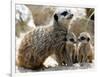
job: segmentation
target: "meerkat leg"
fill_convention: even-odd
[[[92,63],[92,56],[88,56],[87,62],[90,63]]]
[[[72,60],[72,59],[68,54],[67,57],[67,66],[72,66],[73,65]]]
[[[67,64],[67,66],[72,66],[73,65],[72,60],[72,56],[68,53],[69,51],[64,52],[66,53],[66,57],[65,55],[66,59],[65,57]]]
[[[65,59],[66,59],[65,56],[66,56],[65,53],[66,55],[64,46],[63,44],[60,50],[56,50],[59,52],[55,52],[56,56],[56,60],[60,66],[65,65],[66,64]]]
[[[57,61],[59,66],[62,66],[62,59],[61,54],[58,54],[57,52],[56,57],[56,61]]]
[[[70,66],[74,65],[73,64],[72,53],[70,56]]]
[[[72,60],[73,64],[76,63],[78,63],[78,57],[75,52],[76,51],[73,51],[72,56]]]
[[[78,59],[81,64],[83,59],[83,58],[82,54],[81,56],[80,54]]]
[[[73,55],[72,58],[72,62],[74,63],[78,63],[78,57],[75,55]]]

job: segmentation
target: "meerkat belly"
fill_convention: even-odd
[[[64,36],[62,32],[58,32],[56,31],[56,32],[48,32],[45,29],[42,29],[41,32],[38,33],[38,34],[36,34],[37,35],[36,38],[33,38],[33,41],[34,41],[34,45],[36,45],[37,46],[35,50],[36,50],[36,53],[35,53],[37,56],[41,56],[42,57],[43,56],[44,58],[47,57],[53,53],[56,53],[54,51],[56,51],[60,49],[62,44],[63,45],[64,42],[63,39],[64,39]],[[35,39],[37,39],[37,41]],[[37,32],[36,32],[37,33]]]

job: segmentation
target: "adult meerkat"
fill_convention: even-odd
[[[73,17],[73,14],[66,9],[60,9],[56,11],[53,16],[53,23],[47,26],[41,26],[37,27],[33,30],[26,34],[23,40],[22,41],[20,46],[18,55],[17,60],[17,64],[20,68],[21,67],[32,69],[36,69],[40,68],[44,66],[43,63],[46,58],[52,54],[55,54],[57,58],[57,62],[58,62],[60,66],[62,64],[61,59],[60,52],[63,50],[61,50],[64,45],[65,45],[65,41],[67,40],[65,40],[67,32],[68,26],[70,22]]]
[[[62,51],[64,55],[63,59],[63,63],[69,65],[67,66],[72,66],[73,64],[74,63],[75,63],[77,58],[76,49],[76,44],[77,40],[76,35],[72,32],[68,32],[67,36],[66,37],[66,42],[64,51]]]
[[[79,42],[78,47],[79,58],[78,58],[80,63],[92,63],[92,62],[94,58],[93,48],[91,42],[90,43],[91,39],[90,34],[87,32],[84,32],[80,33],[80,34],[78,38]]]

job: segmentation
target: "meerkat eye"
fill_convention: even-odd
[[[90,38],[87,38],[87,41],[90,41]]]
[[[72,42],[74,42],[74,39],[72,38],[68,39]]]
[[[66,11],[65,11],[60,14],[64,16],[65,16],[69,13]]]
[[[85,40],[85,37],[82,37],[79,39],[84,40]]]

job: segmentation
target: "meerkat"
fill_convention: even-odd
[[[80,34],[78,38],[79,44],[78,45],[78,49],[79,57],[78,58],[80,63],[92,63],[94,58],[93,47],[91,43],[91,37],[89,33],[87,32],[84,32],[80,33]]]
[[[62,51],[61,48],[62,47],[65,45],[65,40],[67,32],[67,31],[69,24],[73,17],[73,14],[66,9],[62,9],[62,8],[58,10],[54,13],[53,17],[52,21],[53,19],[53,23],[47,26],[40,26],[36,27],[36,28],[25,35],[24,38],[21,43],[19,48],[17,60],[17,64],[20,68],[21,67],[32,69],[38,69],[44,67],[43,63],[47,57],[51,55],[51,54],[55,54],[57,58],[57,62],[58,62],[60,66],[62,64],[61,59],[60,52]]]
[[[66,37],[66,42],[64,51],[62,51],[64,55],[65,56],[61,58],[63,58],[62,62],[63,60],[62,64],[63,62],[65,66],[66,63],[68,66],[72,66],[74,62],[75,64],[76,60],[76,56],[77,58],[76,51],[76,45],[77,39],[74,33],[72,32],[68,32],[67,36]]]

